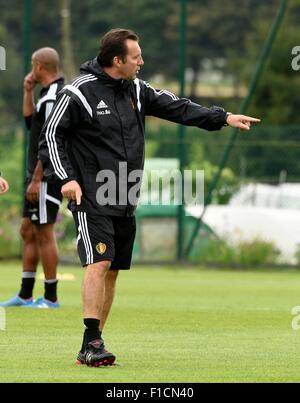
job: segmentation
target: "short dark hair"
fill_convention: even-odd
[[[104,35],[101,41],[100,49],[97,58],[97,60],[101,67],[112,67],[114,57],[118,56],[125,62],[128,51],[126,43],[126,39],[131,39],[139,42],[139,38],[137,34],[133,31],[128,29],[117,28],[109,31]]]

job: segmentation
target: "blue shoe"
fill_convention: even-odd
[[[0,302],[0,307],[14,307],[27,306],[31,305],[34,301],[33,298],[25,299],[23,299],[17,295],[10,299],[1,303]]]
[[[60,306],[59,302],[52,302],[42,297],[28,304],[23,306],[25,308],[37,308],[44,309],[55,308],[59,308]]]

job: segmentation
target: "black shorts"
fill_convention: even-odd
[[[62,195],[60,190],[60,186],[55,185],[43,181],[40,188],[39,201],[36,203],[30,203],[24,196],[23,218],[29,218],[33,224],[51,224],[55,223],[61,202],[62,198]],[[28,179],[25,184],[25,190],[29,184]]]
[[[110,269],[115,270],[129,270],[130,268],[133,248],[136,230],[136,226],[135,217],[99,216],[101,215],[93,216],[76,208],[76,211],[72,211],[76,226],[77,232],[77,247],[82,266],[86,266],[98,262],[108,260],[112,262]]]

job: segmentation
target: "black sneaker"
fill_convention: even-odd
[[[113,365],[116,357],[105,349],[104,343],[102,339],[98,339],[91,342],[85,347],[85,350],[82,354],[81,350],[78,354],[76,364],[81,365],[85,364],[88,366],[98,367],[101,366],[108,366]]]

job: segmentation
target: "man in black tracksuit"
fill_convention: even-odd
[[[245,116],[229,114],[219,107],[205,108],[186,99],[180,99],[168,91],[158,91],[145,82],[135,77],[144,63],[142,57],[137,35],[130,30],[116,29],[108,32],[102,39],[100,51],[97,58],[84,64],[81,69],[81,75],[63,89],[43,130],[40,145],[39,156],[43,163],[46,176],[54,176],[61,180],[63,196],[70,200],[69,206],[73,214],[77,229],[77,238],[78,250],[82,265],[86,267],[83,283],[83,298],[85,331],[81,350],[78,355],[78,363],[94,366],[111,365],[116,357],[105,349],[101,335],[102,330],[112,304],[118,271],[130,268],[132,250],[135,236],[135,224],[134,213],[136,206],[144,161],[144,130],[145,116],[150,115],[186,125],[199,127],[208,130],[220,130],[225,124],[249,131],[250,123],[259,120]]]

